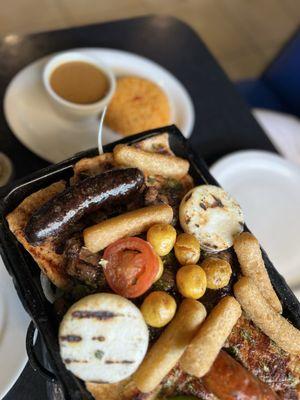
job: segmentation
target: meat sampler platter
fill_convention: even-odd
[[[300,309],[298,301],[245,224],[243,213],[238,203],[222,189],[210,174],[204,161],[189,148],[185,139],[173,125],[135,135],[105,146],[103,156],[93,150],[81,153],[64,162],[48,167],[14,184],[1,202],[1,253],[23,305],[30,315],[44,342],[51,371],[48,375],[60,383],[66,399],[148,400],[153,399],[299,399]],[[31,361],[36,362],[32,346],[28,346]]]

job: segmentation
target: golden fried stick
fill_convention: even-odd
[[[300,331],[297,329],[271,307],[254,282],[248,277],[242,277],[234,286],[234,292],[237,299],[248,317],[271,339],[282,349],[290,353],[300,355]]]
[[[247,276],[253,280],[262,294],[276,312],[282,313],[282,306],[273,288],[264,263],[261,252],[259,243],[255,237],[248,232],[243,232],[234,239],[234,249],[237,255],[243,275]]]
[[[180,361],[181,368],[188,373],[199,378],[203,376],[208,372],[215,360],[224,344],[232,329],[241,315],[241,308],[238,302],[232,296],[228,296],[220,300],[220,301],[211,312],[208,317],[202,325],[194,338],[188,347]]]
[[[126,145],[119,144],[115,146],[113,151],[114,159],[118,164],[138,168],[149,175],[159,175],[172,178],[179,179],[186,175],[189,169],[189,163],[187,160],[174,156],[149,152]]]
[[[156,388],[162,380],[177,363],[202,323],[206,316],[206,311],[204,306],[198,301],[191,299],[185,299],[181,304],[177,313],[174,318],[148,352],[144,360],[133,377],[134,382],[140,391],[145,393],[150,392]]]
[[[173,218],[173,210],[169,205],[163,204],[146,207],[125,213],[109,219],[87,228],[83,231],[84,245],[92,252],[98,252],[117,240],[124,237],[137,235],[149,229],[153,225],[157,223],[163,223],[170,224]]]

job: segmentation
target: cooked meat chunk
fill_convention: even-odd
[[[83,282],[89,285],[97,287],[104,287],[106,283],[102,269],[99,263],[101,256],[98,254],[92,253],[82,245],[81,237],[74,237],[67,242],[65,253],[67,261],[66,266],[66,270],[68,274],[72,276],[78,280]]]
[[[160,190],[160,194],[166,196],[167,199],[169,204],[174,207],[179,205],[180,202],[186,191],[186,190],[182,182],[174,179],[169,178],[162,186]]]
[[[180,180],[178,180],[171,178],[166,179],[160,176],[148,176],[146,180],[145,200],[145,205],[158,204],[162,203],[169,204],[173,208],[174,214],[174,225],[178,220],[178,211],[180,202],[182,198],[192,186],[192,181],[190,177],[185,177]]]
[[[228,340],[228,351],[250,371],[262,381],[265,382],[284,399],[289,400],[294,400],[298,399],[297,387],[300,382],[299,376],[292,372],[290,364],[291,359],[289,354],[282,350],[249,320],[242,316],[234,328]]]
[[[160,203],[161,201],[159,197],[159,191],[157,187],[153,186],[149,186],[145,191],[145,205],[150,205]]]
[[[210,392],[206,389],[203,383],[203,380],[196,378],[185,373],[181,370],[179,366],[175,366],[162,382],[162,388],[160,394],[164,399],[164,396],[168,397],[169,396],[183,395],[194,396],[200,399],[205,400],[217,400],[217,398]]]

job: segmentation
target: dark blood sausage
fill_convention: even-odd
[[[46,239],[50,237],[56,237],[65,236],[69,229],[85,215],[93,212],[107,205],[112,206],[126,202],[134,197],[142,186],[144,182],[144,177],[142,172],[136,168],[126,168],[128,169],[111,170],[96,176],[87,178],[75,185],[68,188],[45,204],[32,215],[25,229],[26,240],[33,245],[38,245]]]
[[[211,369],[203,378],[204,383],[207,389],[213,393],[220,400],[278,400],[280,399],[276,393],[267,385],[256,378],[235,360],[225,352],[221,351],[218,356]]]

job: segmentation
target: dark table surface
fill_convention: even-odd
[[[29,63],[52,52],[78,47],[104,47],[120,49],[133,52],[151,59],[162,65],[177,77],[185,86],[189,92],[194,103],[196,116],[195,125],[190,141],[195,151],[199,152],[209,164],[225,154],[242,149],[261,149],[275,151],[275,149],[251,115],[248,108],[239,96],[231,83],[198,36],[189,26],[174,18],[159,16],[144,17],[43,33],[26,36],[7,36],[0,41],[0,96],[2,100],[8,83],[15,74]],[[18,178],[47,165],[47,162],[39,158],[21,144],[9,130],[1,108],[0,119],[0,147],[13,161],[15,168],[15,176]],[[27,365],[19,379],[5,400],[37,400],[46,399],[46,386],[44,380]]]

